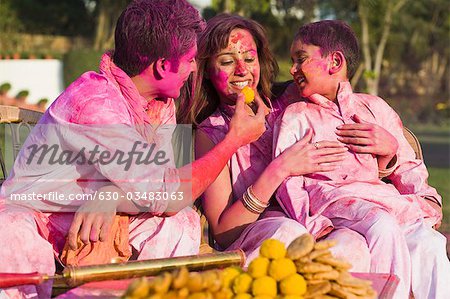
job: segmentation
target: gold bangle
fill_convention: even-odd
[[[245,208],[251,212],[256,214],[260,214],[264,212],[264,210],[270,205],[267,203],[265,203],[261,201],[256,197],[252,191],[252,190],[251,186],[249,186],[242,196],[242,202]]]
[[[378,174],[379,178],[383,178],[388,176],[392,174],[397,167],[398,163],[397,162],[397,155],[395,155],[388,164],[389,165],[386,165],[391,167],[384,169],[378,169]],[[391,166],[390,165],[390,164],[394,164]],[[394,163],[391,162],[394,161]]]
[[[246,191],[243,195],[242,198],[242,202],[245,208],[251,212],[255,214],[260,214],[265,210],[263,209],[258,207],[253,204]]]
[[[247,193],[250,198],[255,205],[264,209],[268,207],[270,205],[267,203],[265,203],[258,199],[258,197],[254,194],[252,189],[252,185],[250,185],[247,189]]]

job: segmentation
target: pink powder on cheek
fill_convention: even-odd
[[[166,84],[167,88],[174,90],[179,89],[180,87],[180,82],[185,81],[183,80],[187,79],[187,75],[184,79],[181,73],[177,73],[176,76],[177,80],[168,80],[168,82]]]
[[[253,75],[253,88],[256,88],[259,83],[260,77],[260,71],[261,73],[260,66],[258,65],[254,65],[249,68],[249,72]]]
[[[309,64],[303,67],[302,66],[302,71],[305,75],[306,76],[311,76],[320,75],[322,72],[327,70],[327,65],[319,61],[311,61]]]

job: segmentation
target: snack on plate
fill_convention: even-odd
[[[302,297],[306,299],[311,298],[342,298],[369,299],[376,298],[377,294],[371,286],[371,282],[354,277],[347,271],[351,268],[351,264],[332,256],[330,248],[336,245],[336,241],[321,241],[316,243],[311,235],[305,234],[295,240],[288,246],[287,253],[287,257],[291,257],[294,261],[298,273],[302,274],[306,281],[307,285],[307,291]]]
[[[222,270],[210,270],[202,272],[190,272],[184,267],[172,273],[165,272],[154,278],[140,278],[132,282],[122,298],[132,299],[149,298],[214,299],[287,299],[334,298],[369,299],[376,298],[376,293],[371,286],[371,282],[353,277],[348,271],[351,267],[349,263],[333,257],[329,249],[337,243],[333,241],[322,241],[316,243],[311,234],[304,234],[296,239],[286,248],[282,242],[272,239],[265,240],[260,246],[260,255],[251,262],[246,272],[237,267],[229,267]]]
[[[313,250],[314,246],[314,239],[312,235],[308,234],[304,234],[302,235],[291,242],[287,249],[287,257],[293,260],[296,260],[301,258],[305,256]]]

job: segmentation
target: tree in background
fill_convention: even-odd
[[[367,92],[374,95],[378,95],[379,85],[381,74],[381,70],[385,49],[391,32],[392,20],[393,18],[398,16],[400,10],[405,4],[407,0],[384,0],[380,1],[368,0],[362,0],[358,2],[358,13],[361,26],[361,43],[363,54],[364,77],[366,84]],[[377,26],[380,30],[376,36],[372,32],[373,26],[369,26],[377,22]],[[382,17],[374,16],[374,11],[377,11]]]
[[[406,96],[417,95],[425,101],[445,102],[449,100],[449,79],[450,37],[450,21],[448,5],[448,1],[442,0],[431,0],[429,1],[414,1],[405,6],[402,13],[393,25],[392,40],[392,47],[388,48],[386,53],[388,61],[385,72],[382,77],[385,85],[385,89],[391,96],[402,95]]]
[[[416,1],[404,0],[365,0],[361,1],[337,0],[322,0],[320,6],[321,18],[331,17],[344,20],[351,24],[359,36],[363,50],[363,59],[359,69],[351,82],[361,90],[380,95],[389,100],[391,104],[399,110],[404,118],[411,122],[435,122],[448,121],[438,115],[435,106],[439,103],[449,102],[449,68],[450,20],[447,0]]]
[[[114,38],[115,24],[120,15],[121,12],[126,6],[130,1],[128,0],[98,0],[90,2],[95,2],[95,6],[97,10],[96,31],[94,42],[94,50],[103,50],[108,49],[113,47]]]
[[[289,47],[293,36],[301,24],[314,19],[316,14],[317,0],[224,0],[212,0],[211,6],[204,9],[203,16],[208,19],[219,13],[225,12],[230,13],[235,13],[255,20],[262,24],[267,30],[271,47],[275,54],[280,57],[286,57],[289,53]]]
[[[60,35],[73,37],[76,36],[82,36],[91,40],[94,49],[99,50],[104,50],[112,47],[113,43],[115,24],[122,10],[131,0],[36,0],[32,1],[26,0],[0,0],[0,29],[2,33],[13,32],[21,32],[33,34]]]
[[[212,0],[211,6],[204,9],[203,16],[207,19],[221,12],[237,13],[255,20],[262,24],[267,30],[271,48],[277,56],[284,74],[279,80],[289,79],[289,47],[293,36],[301,24],[321,19],[342,19],[351,25],[359,37],[362,49],[362,63],[352,81],[356,89],[380,95],[390,101],[405,115],[404,111],[409,111],[413,121],[434,121],[435,105],[449,101],[449,91],[450,27],[448,0],[320,0]],[[62,35],[73,37],[83,36],[91,48],[82,50],[75,49],[70,57],[64,62],[72,61],[77,70],[64,77],[70,78],[78,76],[81,72],[97,66],[100,53],[113,46],[114,25],[121,11],[131,0],[0,0],[0,54],[4,54],[7,43],[13,48],[20,38],[20,33]],[[89,60],[89,66],[83,64]]]
[[[22,30],[23,26],[20,20],[17,15],[16,11],[13,9],[11,4],[12,0],[2,0],[0,3],[0,51],[5,51],[5,47],[7,49],[10,47],[6,47],[5,42],[7,41],[14,46],[17,42],[18,37],[16,33]]]
[[[344,20],[349,23],[358,34],[362,51],[362,61],[355,75],[352,79],[352,83],[355,87],[363,76],[366,92],[377,96],[379,92],[379,85],[386,47],[388,43],[391,32],[393,20],[400,15],[400,11],[408,0],[347,0],[343,1],[337,0],[334,1],[324,1],[322,4],[321,17],[324,18],[330,17]]]
[[[45,34],[71,36],[75,36],[80,35],[85,36],[89,36],[93,30],[95,21],[95,14],[87,9],[85,0],[73,0],[69,1],[53,0],[35,0],[31,1],[27,0],[2,0],[1,2],[9,3],[10,7],[14,12],[17,18],[23,25],[23,32],[35,34]]]
[[[236,13],[248,17],[255,13],[266,13],[270,8],[270,0],[212,0],[212,8],[217,12],[232,13]]]

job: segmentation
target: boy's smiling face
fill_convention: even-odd
[[[324,96],[331,100],[333,100],[335,96],[334,89],[329,70],[330,69],[331,61],[330,56],[322,57],[322,55],[320,47],[309,44],[304,44],[300,39],[296,39],[292,44],[290,50],[292,65],[290,72],[299,89],[301,96],[307,98],[314,94],[319,94]]]

